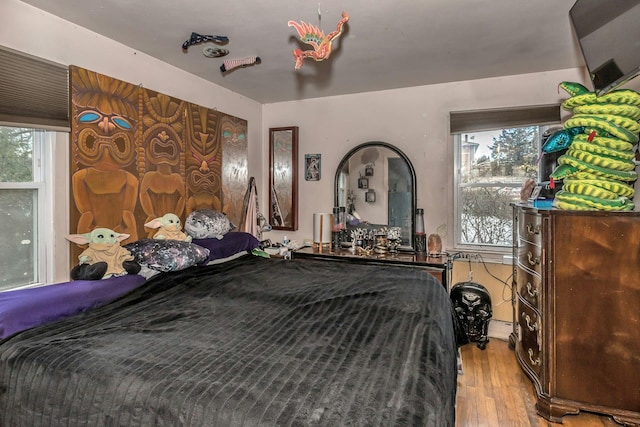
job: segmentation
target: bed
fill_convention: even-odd
[[[59,426],[318,426],[454,426],[457,364],[456,319],[448,294],[437,280],[427,272],[395,266],[344,265],[325,261],[270,259],[247,254],[227,261],[158,274],[108,304],[13,334],[0,342],[0,425],[16,427]]]

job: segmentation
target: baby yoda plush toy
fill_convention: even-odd
[[[64,237],[68,240],[79,245],[90,245],[79,256],[79,264],[71,269],[71,278],[74,280],[96,280],[128,274],[137,274],[141,268],[139,264],[135,261],[133,256],[127,249],[120,246],[120,242],[128,238],[129,234],[118,233],[107,228],[97,228],[89,233],[81,234],[73,234]]]
[[[190,242],[192,241],[192,237],[185,234],[182,230],[181,222],[178,216],[172,213],[167,213],[161,217],[153,220],[145,224],[145,227],[155,229],[159,229],[152,238],[156,239],[169,239]]]

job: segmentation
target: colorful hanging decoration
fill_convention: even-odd
[[[343,32],[344,24],[348,22],[349,16],[346,12],[342,12],[342,17],[338,23],[336,30],[325,36],[324,32],[316,26],[302,22],[298,23],[292,20],[288,21],[288,26],[296,28],[301,41],[312,46],[313,50],[302,51],[301,49],[294,49],[293,54],[295,61],[295,69],[297,70],[302,67],[304,59],[311,58],[317,61],[328,59],[332,51],[332,42],[340,36]]]
[[[221,73],[225,73],[239,67],[244,67],[255,64],[261,64],[261,58],[257,56],[252,56],[241,59],[231,59],[223,61],[223,65],[220,66]]]

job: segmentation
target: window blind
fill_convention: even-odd
[[[34,126],[68,131],[70,127],[69,120],[69,96],[68,67],[3,47],[0,47],[0,122]]]
[[[451,134],[458,134],[466,132],[480,131],[516,127],[521,127],[531,125],[540,125],[561,123],[560,104],[554,104],[552,105],[547,105],[481,110],[460,111],[450,112],[450,130]]]

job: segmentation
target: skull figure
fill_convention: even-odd
[[[470,282],[458,283],[452,287],[450,294],[454,309],[467,336],[470,342],[476,342],[478,347],[484,350],[488,341],[488,330],[489,322],[492,316],[492,305],[490,296],[486,288],[478,283]]]

